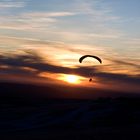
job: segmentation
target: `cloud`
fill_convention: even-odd
[[[118,65],[122,65],[136,67],[134,68],[140,69],[140,63],[137,63],[137,61],[135,62],[133,62],[121,60],[118,59],[118,60],[113,59],[115,60],[111,60],[112,62],[117,64]]]
[[[87,36],[100,39],[116,39],[120,37],[120,34],[90,34]]]
[[[59,12],[37,12],[25,13],[21,13],[14,15],[8,15],[8,18],[5,18],[5,16],[1,16],[0,18],[1,22],[0,24],[0,28],[5,29],[23,30],[39,30],[48,28],[48,26],[53,24],[57,22],[57,18],[60,17],[71,16],[75,14],[71,12],[65,12],[61,11]]]
[[[57,17],[70,16],[75,15],[75,13],[71,12],[59,11],[61,12],[36,12],[26,13],[22,14],[23,17],[27,17],[31,18],[35,17],[36,18],[43,18],[41,17],[45,18],[52,17]]]
[[[60,73],[64,71],[67,73],[69,70],[68,68],[64,67],[54,66],[43,61],[43,58],[36,53],[35,52],[27,51],[24,53],[26,54],[20,55],[7,56],[1,55],[0,58],[1,61],[0,62],[1,65],[5,65],[15,67],[27,67],[33,69],[34,69],[41,72],[46,71],[55,73],[57,73],[55,72]]]
[[[25,6],[25,2],[17,1],[12,1],[14,0],[10,1],[1,1],[0,4],[0,8],[20,8]]]
[[[76,5],[75,7],[76,11],[82,14],[85,14],[91,17],[92,17],[91,20],[92,22],[100,24],[104,24],[109,21],[110,22],[117,22],[121,20],[121,17],[118,16],[113,14],[113,10],[110,4],[107,4],[107,1],[106,3],[101,0],[95,1],[97,0],[92,1],[88,1],[84,0],[82,2],[79,0],[78,0]]]
[[[133,84],[138,86],[140,82],[140,76],[139,75],[135,76],[133,76],[125,74],[110,73],[100,72],[95,72],[95,75],[99,78],[101,82],[106,83],[115,83],[119,85],[120,83],[127,84]]]
[[[133,45],[137,46],[138,45],[139,47],[140,43],[140,39],[138,38],[128,38],[124,40],[124,43],[128,45],[129,43],[129,45]]]

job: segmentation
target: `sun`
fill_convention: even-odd
[[[73,84],[78,82],[78,77],[74,75],[67,75],[66,77],[66,81],[70,83],[74,83]]]
[[[58,78],[57,79],[61,80],[70,84],[81,84],[82,81],[86,79],[85,78],[81,76],[77,75],[69,74],[59,74]]]

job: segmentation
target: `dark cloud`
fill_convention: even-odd
[[[140,69],[140,65],[135,62],[135,63],[130,62],[122,60],[111,60],[112,62],[117,64],[120,65],[132,66],[136,68]]]
[[[121,74],[111,73],[99,72],[94,74],[103,82],[104,80],[104,83],[108,83],[113,81],[117,83],[122,83],[120,82],[124,83],[135,84],[139,85],[140,83],[140,76],[139,75],[133,76],[132,76],[125,74]]]
[[[16,67],[18,66],[12,67],[13,66],[5,68],[0,68],[0,74],[13,74],[24,75],[28,75],[33,76],[38,74],[38,71],[37,70],[33,70],[27,67],[28,68]]]
[[[8,55],[1,55],[0,58],[0,65],[3,65],[12,66],[12,69],[9,68],[9,70],[13,70],[14,68],[17,69],[21,67],[25,67],[32,68],[39,72],[44,72],[61,73],[69,74],[73,73],[78,74],[84,76],[89,76],[88,71],[92,71],[94,69],[91,67],[87,67],[71,68],[65,67],[53,65],[43,60],[43,58],[36,53],[35,52],[27,51],[25,52],[27,53],[20,55],[12,55],[14,56]],[[7,71],[8,73],[8,68]],[[22,71],[21,72],[22,74]]]

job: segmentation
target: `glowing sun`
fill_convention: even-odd
[[[86,79],[85,78],[81,76],[77,75],[67,74],[59,74],[58,78],[56,79],[58,79],[71,84],[81,84],[82,81]]]
[[[68,75],[64,78],[67,78],[65,80],[70,83],[78,83],[78,77],[74,75]]]

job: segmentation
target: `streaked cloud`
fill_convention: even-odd
[[[14,15],[9,15],[8,18],[5,18],[5,16],[1,16],[0,19],[1,20],[0,27],[1,29],[5,29],[22,30],[36,30],[47,29],[49,25],[57,22],[57,17],[70,16],[74,15],[74,13],[67,12],[63,12],[59,11],[61,12],[39,12],[25,13],[21,13]]]
[[[102,1],[103,0],[93,1],[85,1],[87,0],[81,1],[79,0],[77,4],[78,4],[77,6],[77,10],[78,12],[92,16],[94,20],[92,20],[92,17],[91,19],[92,21],[96,21],[100,22],[111,21],[109,22],[117,21],[121,18],[118,16],[113,15],[112,11],[113,11],[112,7],[108,4]]]
[[[25,13],[21,16],[31,18],[35,17],[36,18],[41,18],[44,17],[42,18],[53,17],[59,17],[68,16],[75,15],[75,13],[71,12],[34,12],[30,13]]]
[[[2,0],[0,3],[0,8],[17,8],[24,7],[25,6],[25,2],[12,0],[6,1]]]

